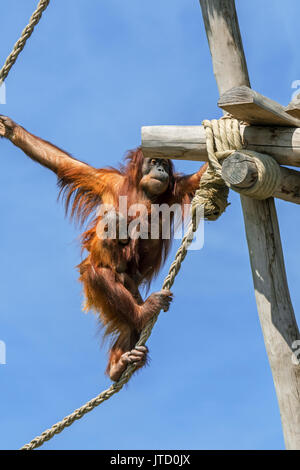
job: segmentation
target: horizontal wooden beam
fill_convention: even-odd
[[[176,159],[180,160],[207,161],[207,155],[205,131],[203,126],[146,126],[142,128],[142,148],[143,152],[146,157],[156,157]],[[292,127],[262,127],[241,125],[241,134],[245,144],[245,148],[270,155],[281,165],[300,167],[300,129]]]
[[[230,89],[221,96],[218,102],[219,107],[229,113],[235,118],[253,125],[274,126],[300,127],[300,120],[286,112],[286,108],[278,103],[262,95],[246,86],[241,86]]]
[[[298,99],[291,101],[290,104],[286,107],[285,108],[286,113],[296,118],[300,119],[300,100]]]
[[[235,187],[238,191],[244,188],[251,188],[257,182],[258,176],[257,166],[251,156],[245,154],[241,151],[237,151],[225,160],[222,166],[222,176],[226,183],[230,184],[234,191]],[[280,172],[280,180],[272,196],[292,203],[300,204],[300,172],[295,170],[290,169],[279,166]]]

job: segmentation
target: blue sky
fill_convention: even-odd
[[[239,196],[230,194],[231,205],[219,221],[205,224],[205,244],[203,250],[190,252],[173,289],[175,299],[169,313],[162,313],[150,339],[151,366],[136,375],[124,390],[45,445],[44,449],[280,449],[284,446],[277,402],[256,309]],[[53,142],[94,166],[117,165],[126,151],[140,145],[140,126],[162,124],[197,125],[205,118],[215,118],[221,115],[216,105],[218,97],[198,1],[194,0],[101,0],[64,0],[52,3],[7,79],[7,105],[0,105],[0,113],[8,115],[32,132]],[[79,231],[65,219],[62,205],[57,203],[56,178],[52,173],[31,161],[7,141],[1,140],[0,205],[1,211],[0,338],[7,346],[7,365],[0,365],[0,449],[16,449],[110,385],[104,374],[107,353],[101,348],[95,316],[81,313],[81,291],[75,266],[80,262]],[[300,3],[296,0],[253,0],[249,2],[238,0],[237,5],[252,85],[258,91],[284,104],[290,102],[292,81],[300,79],[300,51],[298,46]],[[299,207],[278,200],[277,205],[290,288],[296,314],[300,307],[299,274]],[[36,0],[12,0],[1,4],[1,29],[0,58],[4,61],[36,5]],[[188,172],[196,171],[200,165],[194,162],[176,162],[176,168]],[[159,289],[175,251],[177,245],[152,289]]]

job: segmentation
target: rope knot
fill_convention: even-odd
[[[240,131],[240,122],[228,115],[218,120],[204,120],[203,123],[206,134],[208,158],[209,162],[209,168],[215,176],[217,185],[217,178],[222,179],[224,185],[244,195],[258,199],[266,199],[272,196],[280,181],[280,168],[276,161],[267,155],[244,149]],[[222,176],[222,167],[221,162],[237,151],[249,156],[256,165],[258,176],[256,182],[249,188],[240,188],[223,181]]]
[[[203,123],[206,133],[207,148],[209,165],[208,168],[201,178],[199,187],[192,202],[192,217],[193,227],[196,228],[197,224],[196,217],[198,205],[204,205],[204,213],[205,219],[214,221],[218,219],[225,210],[228,205],[227,199],[229,190],[222,177],[221,167],[221,161],[229,156],[235,151],[243,146],[240,133],[239,121],[226,116],[218,120],[205,120]]]

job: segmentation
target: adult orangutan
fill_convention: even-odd
[[[141,284],[149,284],[165,260],[171,241],[160,236],[156,239],[147,237],[133,238],[130,234],[109,238],[100,235],[105,231],[105,226],[101,225],[105,216],[97,214],[96,209],[104,205],[109,205],[115,209],[115,222],[120,225],[121,219],[128,215],[119,212],[120,196],[127,196],[127,208],[134,204],[143,204],[149,217],[154,204],[166,204],[171,207],[174,203],[183,204],[188,203],[198,187],[201,176],[205,170],[205,165],[195,174],[184,176],[174,173],[172,161],[165,159],[145,159],[140,148],[129,153],[126,158],[126,164],[120,169],[96,169],[72,157],[64,151],[30,133],[7,117],[0,115],[0,136],[5,137],[22,150],[32,159],[56,173],[58,177],[58,183],[66,202],[66,210],[71,209],[71,216],[75,216],[82,222],[92,215],[92,221],[82,236],[82,247],[88,256],[78,266],[85,297],[85,309],[97,311],[101,321],[105,328],[105,334],[113,335],[114,339],[110,352],[107,372],[112,380],[118,380],[128,363],[135,362],[138,368],[145,364],[148,350],[146,347],[135,347],[141,331],[147,322],[162,309],[167,310],[172,299],[171,291],[165,290],[151,294],[144,302],[139,292]]]

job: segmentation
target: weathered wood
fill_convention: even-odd
[[[300,172],[287,168],[281,167],[281,182],[274,194],[274,197],[298,204],[300,203]]]
[[[279,405],[285,442],[287,450],[300,450],[300,408],[299,404],[300,378],[300,367],[292,363],[292,345],[294,341],[299,339],[299,332],[295,318],[287,282],[275,204],[273,198],[260,202],[253,199],[241,197],[245,222],[247,239],[250,252],[250,259],[255,288],[256,301],[263,333]]]
[[[237,188],[237,189],[244,188],[250,188],[257,182],[258,173],[256,165],[252,157],[237,151],[225,160],[222,166],[222,177],[228,184],[233,185],[232,189]],[[273,197],[298,204],[300,204],[300,172],[279,166],[281,178],[277,187],[273,194]]]
[[[181,160],[207,161],[207,155],[205,131],[202,126],[146,126],[142,128],[142,146],[143,152],[146,157],[154,157],[169,158]],[[241,134],[245,144],[245,148],[270,155],[281,165],[300,167],[300,129],[283,127],[282,128],[264,127],[247,126],[241,125]]]
[[[226,183],[232,185],[237,188],[251,188],[256,182],[258,178],[258,172],[257,167],[254,161],[249,156],[244,154],[237,151],[225,160],[222,166],[222,177]]]
[[[273,197],[263,202],[241,196],[241,198],[256,298],[257,306],[275,386],[280,410],[286,447],[290,449],[300,449],[300,367],[293,364],[291,359],[293,342],[299,339],[299,332],[290,298],[287,282],[276,211]],[[241,39],[234,0],[200,0],[217,82],[221,95],[231,88],[239,86],[250,86],[248,72]]]
[[[238,22],[236,21],[237,15],[234,0],[215,0],[211,1],[207,0],[200,0],[204,22],[212,58],[214,74],[218,85],[220,95],[234,87],[246,85],[250,86],[248,71]]]
[[[184,160],[207,161],[207,153],[205,131],[203,126],[144,126],[141,130],[141,145],[143,153],[145,157],[157,157]],[[299,164],[300,162],[300,147],[299,149]]]
[[[247,122],[252,125],[298,127],[300,127],[300,120],[292,116],[285,111],[285,108],[276,102],[262,95],[246,86],[239,87],[234,87],[223,94],[218,101],[218,106],[230,114],[237,119]]]
[[[300,119],[300,103],[299,94],[296,99],[290,102],[288,106],[286,107],[285,108],[286,113],[296,118]]]

